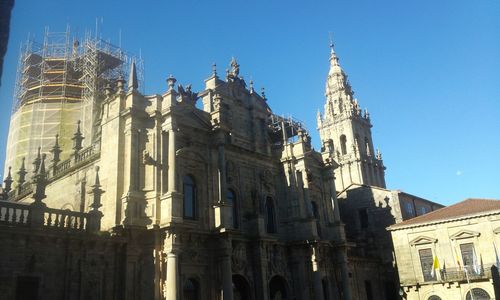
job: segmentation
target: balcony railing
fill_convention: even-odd
[[[410,286],[418,284],[431,284],[439,282],[470,282],[486,280],[492,279],[492,274],[491,267],[496,264],[492,263],[485,263],[475,268],[472,266],[467,266],[460,268],[448,268],[442,269],[436,274],[432,278],[430,275],[425,278],[420,274],[420,278],[401,278],[401,285],[406,286]]]
[[[443,281],[450,281],[457,282],[468,281],[466,280],[472,281],[492,278],[491,269],[492,264],[484,264],[475,268],[471,266],[466,266],[463,268],[448,268],[440,271],[441,279]]]

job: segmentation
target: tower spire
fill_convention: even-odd
[[[330,66],[327,78],[325,91],[326,101],[324,108],[324,115],[317,113],[317,122],[320,135],[323,144],[332,142],[332,147],[338,154],[336,159],[340,166],[336,171],[336,185],[339,189],[343,189],[353,183],[385,187],[384,168],[382,161],[372,154],[375,153],[371,133],[371,126],[370,116],[367,110],[363,113],[357,100],[353,97],[353,93],[346,74],[341,67],[334,48],[333,40],[330,38]]]

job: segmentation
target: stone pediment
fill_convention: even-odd
[[[410,245],[412,246],[428,244],[432,244],[437,242],[437,239],[429,237],[424,236],[420,236],[410,241]]]
[[[480,235],[480,233],[478,232],[467,230],[460,230],[460,231],[450,236],[450,239],[453,240],[469,238],[476,237]]]

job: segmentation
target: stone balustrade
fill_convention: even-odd
[[[30,206],[25,204],[16,203],[7,201],[0,201],[0,223],[3,224],[16,225],[27,226],[29,217],[30,210]]]
[[[36,206],[28,204],[5,201],[0,201],[0,224],[15,226],[23,226],[36,227],[35,223],[47,227],[58,228],[66,230],[95,232],[101,229],[91,224],[100,224],[99,220],[93,220],[93,218],[101,218],[101,215],[89,213],[78,212],[67,210],[56,209],[52,208]]]

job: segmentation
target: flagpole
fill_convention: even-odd
[[[469,278],[467,270],[467,268],[468,267],[464,266],[464,270],[465,270],[466,277],[468,284],[470,290],[471,300],[474,300],[473,293],[473,289],[471,287]]]

